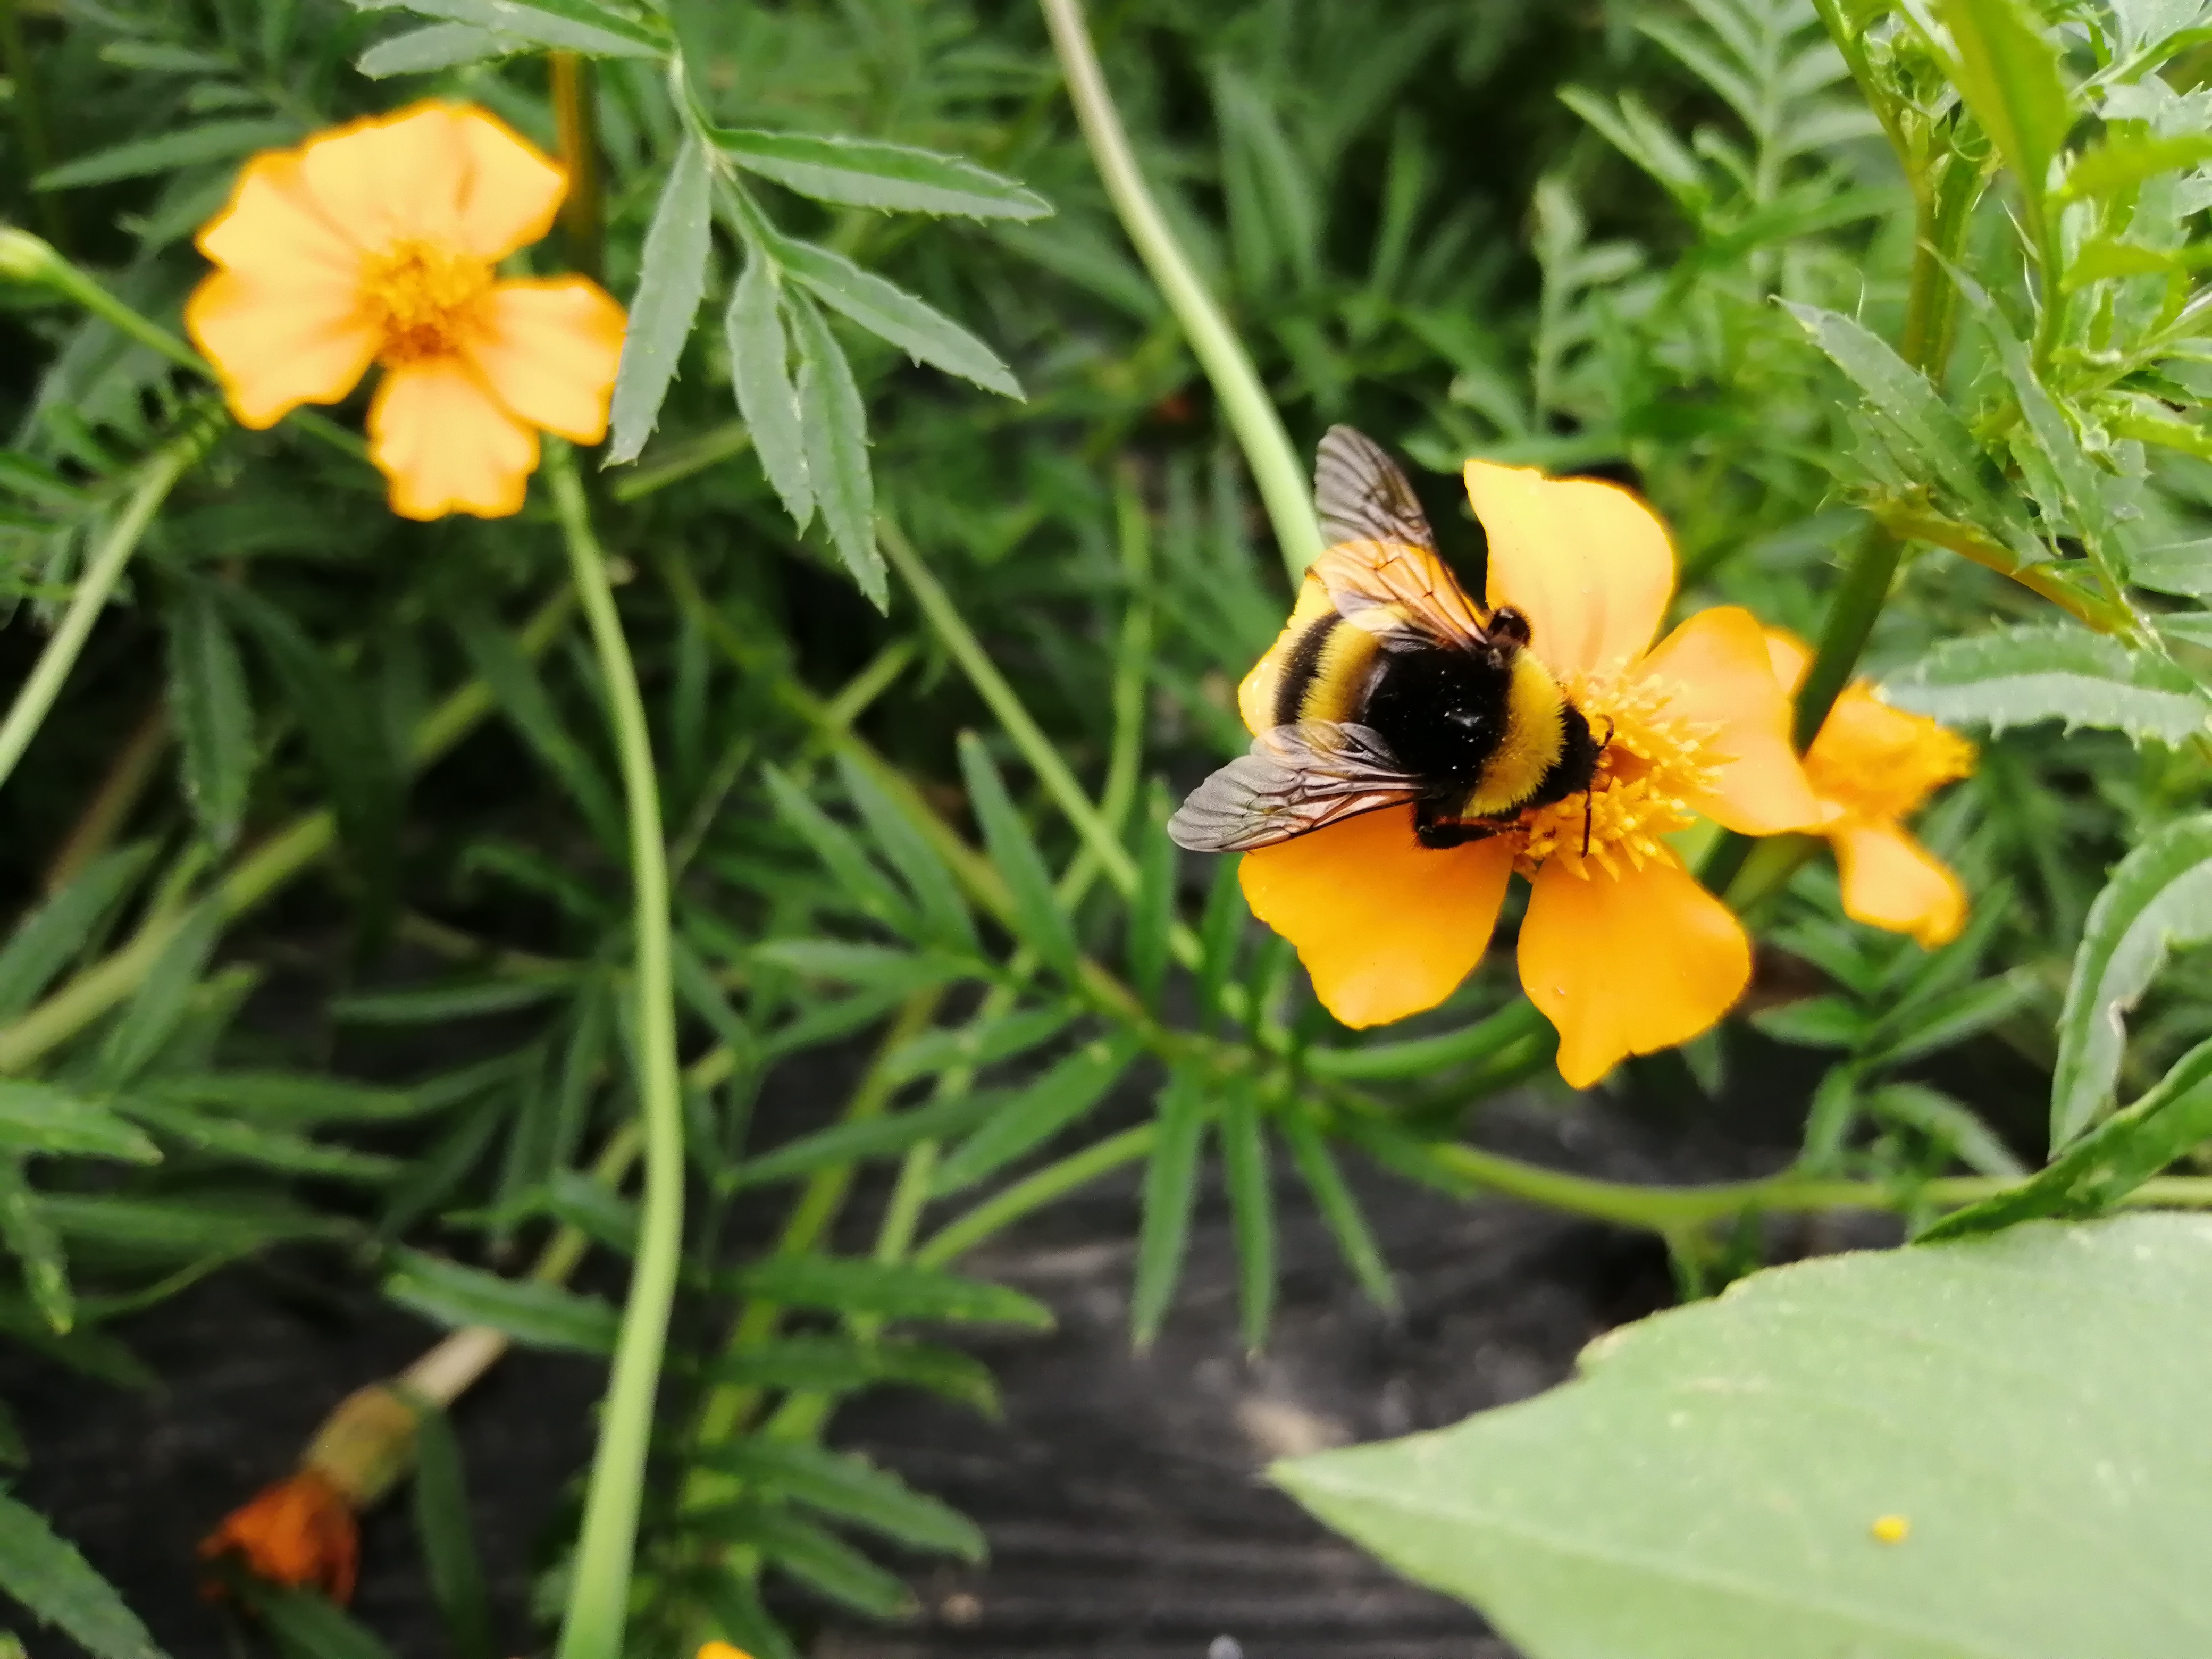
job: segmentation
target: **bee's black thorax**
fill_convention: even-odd
[[[1403,767],[1430,782],[1438,798],[1461,794],[1474,784],[1504,737],[1508,712],[1510,662],[1436,647],[1389,655],[1382,659],[1367,695],[1364,721],[1382,734]]]

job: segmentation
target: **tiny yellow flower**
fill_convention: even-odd
[[[492,518],[520,510],[543,429],[585,445],[601,440],[625,325],[622,307],[583,276],[501,280],[495,264],[546,234],[568,185],[563,171],[492,116],[469,105],[428,101],[326,131],[292,149],[261,153],[245,166],[228,205],[198,234],[198,246],[216,267],[191,295],[184,313],[189,333],[216,368],[230,408],[243,425],[263,429],[302,403],[330,404],[347,397],[373,362],[385,370],[367,416],[372,458],[388,479],[393,511],[422,520],[459,511]]]
[[[1899,1544],[1906,1539],[1910,1532],[1910,1522],[1906,1516],[1899,1515],[1885,1515],[1876,1519],[1870,1527],[1871,1534],[1876,1540],[1887,1545]]]
[[[1923,948],[1934,949],[1958,935],[1967,915],[1967,897],[1956,876],[1902,826],[1937,788],[1972,774],[1976,756],[1971,743],[1927,717],[1890,708],[1862,680],[1839,695],[1805,758],[1806,770],[1823,813],[1814,831],[1828,838],[1836,855],[1844,908],[1855,921],[1913,936]],[[1784,631],[1771,630],[1767,638],[1776,675],[1794,694],[1810,658],[1803,644]]]
[[[726,1641],[712,1640],[702,1644],[697,1650],[696,1659],[751,1659],[751,1656]]]

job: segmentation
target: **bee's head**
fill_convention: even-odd
[[[1517,608],[1509,605],[1500,607],[1492,613],[1484,629],[1487,657],[1494,666],[1503,669],[1510,667],[1516,656],[1531,641],[1531,628],[1526,615]]]

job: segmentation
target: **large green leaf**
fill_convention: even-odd
[[[854,206],[994,218],[1034,219],[1051,214],[1051,205],[1021,185],[962,159],[879,141],[753,130],[716,131],[715,143],[738,165],[817,199]]]
[[[2038,1223],[1988,1239],[1808,1261],[1753,1276],[1727,1294],[1617,1331],[1585,1352],[1581,1378],[1536,1399],[1478,1415],[1451,1429],[1282,1463],[1276,1476],[1308,1507],[1413,1577],[1475,1603],[1529,1659],[2197,1659],[2212,1650],[2212,1576],[2203,1569],[2212,1498],[2198,1456],[2207,1324],[2212,1318],[2212,1219],[2146,1214],[2077,1225]]]
[[[2088,915],[2058,1023],[2059,1050],[2052,1077],[2051,1142],[2054,1149],[2066,1145],[2110,1110],[2125,1045],[2124,1016],[2148,987],[2172,951],[2212,940],[2212,816],[2200,816],[2168,824],[2132,850],[2115,869]]]
[[[41,1517],[11,1498],[0,1493],[0,1587],[42,1620],[58,1627],[98,1659],[161,1659],[161,1651],[115,1591],[89,1567],[73,1547],[52,1533]]]
[[[883,556],[876,544],[873,484],[869,459],[866,407],[849,362],[817,307],[802,295],[792,295],[788,313],[800,362],[796,386],[808,486],[835,547],[864,593],[881,610],[888,609],[887,580]]]
[[[605,461],[611,465],[635,460],[653,431],[705,290],[711,235],[709,167],[704,150],[695,139],[684,139],[661,190],[643,245],[637,289],[633,295],[611,408],[611,440]]]
[[[903,349],[914,358],[1010,398],[1019,398],[1023,394],[1010,370],[982,341],[924,301],[827,247],[780,239],[772,249],[780,264],[820,300],[872,333]]]
[[[1942,0],[1936,10],[1952,37],[1952,74],[1961,98],[2014,169],[2031,202],[2039,202],[2049,185],[2051,163],[2061,150],[2074,116],[2060,64],[2059,52],[2022,0]]]
[[[778,275],[770,256],[757,246],[748,247],[744,268],[733,288],[725,315],[725,331],[735,398],[764,472],[802,533],[813,518],[815,496],[808,472],[799,404],[790,371],[790,344],[780,308]]]
[[[384,9],[397,3],[420,15],[446,20],[544,47],[568,50],[599,57],[658,57],[665,53],[671,43],[650,27],[585,0],[352,0],[362,9]]]
[[[2212,707],[2186,672],[2163,658],[2072,625],[2045,626],[2029,624],[1948,641],[1883,684],[1884,696],[1896,705],[1953,724],[1986,724],[1995,731],[2051,720],[2124,732],[2132,738],[2179,744],[2203,729]]]
[[[237,645],[210,589],[196,583],[180,594],[167,619],[171,706],[179,732],[184,793],[199,823],[219,850],[227,849],[238,834],[253,772],[252,711]]]

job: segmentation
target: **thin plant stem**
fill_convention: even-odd
[[[1308,476],[1244,349],[1167,224],[1145,181],[1090,38],[1080,0],[1040,0],[1082,133],[1126,231],[1186,333],[1240,443],[1272,523],[1284,562],[1294,583],[1324,550]]]
[[[569,264],[574,270],[597,281],[602,276],[604,227],[593,104],[595,75],[592,62],[569,50],[549,52],[550,76],[559,153],[568,176],[568,190],[559,213]]]
[[[640,1110],[645,1127],[645,1179],[638,1245],[589,1482],[558,1653],[561,1659],[616,1659],[622,1651],[637,1525],[658,1386],[681,1256],[684,1195],[684,1131],[673,994],[668,873],[654,762],[635,669],[572,454],[564,442],[547,441],[545,465],[574,578],[599,658],[621,765],[629,822],[632,867]]]
[[[191,429],[172,440],[143,463],[116,520],[97,545],[79,579],[65,611],[0,725],[0,784],[4,782],[41,726],[137,544],[168,493],[206,447],[209,434],[204,425],[195,420]]]
[[[112,844],[143,793],[172,733],[166,695],[156,695],[111,762],[106,774],[51,860],[42,879],[43,890],[51,895],[66,886]]]
[[[1115,1134],[1048,1165],[1000,1192],[939,1230],[913,1252],[916,1265],[941,1267],[1018,1219],[1121,1166],[1148,1155],[1157,1134],[1157,1125],[1147,1123]]]

